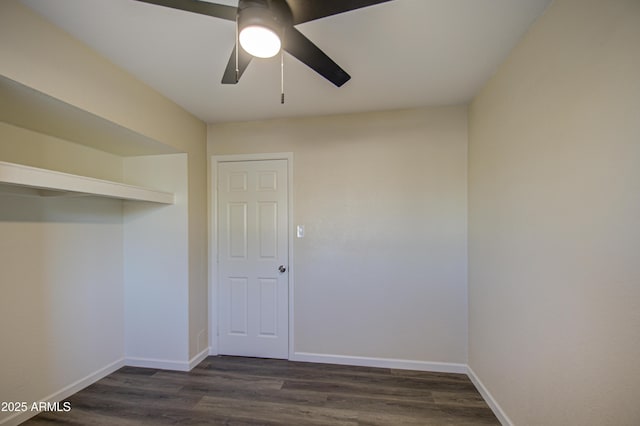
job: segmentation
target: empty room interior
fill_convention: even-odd
[[[152,2],[129,0],[1,0],[0,5],[0,375],[0,425],[17,425],[45,411],[65,411],[59,403],[117,372],[190,374],[221,359],[239,366],[273,360],[284,365],[326,365],[327,374],[385,370],[397,378],[430,373],[468,382],[496,421],[504,425],[640,425],[640,0],[405,0],[323,3],[334,11],[304,14],[323,2],[210,0],[218,9],[183,10],[190,1]],[[234,45],[249,11],[285,5],[282,46],[272,59],[253,58]],[[420,424],[474,424],[446,422],[459,400]],[[343,424],[382,424],[345,416]],[[328,424],[312,418],[320,403],[307,411],[309,424]],[[54,414],[61,422],[80,408]],[[338,64],[327,73],[317,61]]]

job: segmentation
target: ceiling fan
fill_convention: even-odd
[[[236,22],[236,43],[230,57],[222,78],[222,84],[236,84],[253,57],[271,57],[284,50],[308,66],[339,88],[352,77],[312,42],[294,27],[299,24],[392,0],[239,0],[238,8],[199,0],[136,0],[142,2],[219,18]],[[242,48],[238,49],[238,41]]]

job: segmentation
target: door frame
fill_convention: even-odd
[[[219,355],[218,337],[219,333],[218,310],[219,295],[218,268],[218,238],[217,234],[218,224],[218,206],[217,179],[219,164],[227,162],[261,161],[268,160],[287,160],[287,192],[288,214],[287,230],[288,240],[288,317],[288,359],[292,359],[294,354],[294,268],[293,195],[293,152],[280,152],[274,153],[238,154],[230,155],[211,155],[210,162],[209,191],[210,195],[209,216],[209,296],[209,355]]]

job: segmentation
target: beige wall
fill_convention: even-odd
[[[187,154],[172,154],[160,156],[141,156],[126,158],[124,162],[124,175],[127,181],[142,186],[154,185],[174,194],[175,201],[173,205],[159,207],[145,203],[126,202],[123,207],[125,315],[125,351],[127,364],[159,368],[188,369],[184,362],[189,359],[189,334],[184,331],[188,329],[190,312],[188,279],[189,275],[187,158]]]
[[[34,198],[0,194],[0,325],[0,401],[41,401],[75,383],[102,371],[122,359],[124,348],[123,332],[124,328],[122,270],[122,227],[121,202],[107,199],[75,198]],[[0,415],[0,423],[18,413],[3,411]]]
[[[305,224],[306,237],[295,240],[295,352],[455,363],[466,363],[466,182],[467,112],[463,106],[300,119],[209,125],[209,155],[274,152],[294,152],[294,224]]]
[[[636,425],[640,423],[640,375],[638,367],[640,351],[640,153],[640,3],[636,0],[556,0],[473,102],[470,111],[469,192],[469,292],[470,314],[469,365],[515,425]]]
[[[108,180],[121,181],[123,177],[122,158],[105,152],[73,143],[51,136],[21,128],[8,123],[0,122],[0,161],[11,162],[68,173]]]

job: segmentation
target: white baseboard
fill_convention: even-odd
[[[494,398],[475,373],[470,366],[467,366],[467,374],[472,382],[476,387],[483,398],[503,426],[513,426],[513,422],[509,418]]]
[[[193,369],[195,367],[207,357],[209,356],[210,352],[210,348],[206,348],[198,354],[193,357],[189,362],[189,370]]]
[[[190,370],[190,362],[186,361],[180,361],[157,359],[150,358],[131,357],[127,357],[125,360],[125,366],[156,369],[167,370],[181,371],[185,371],[185,372]]]
[[[114,372],[125,365],[124,359],[120,359],[84,377],[54,393],[41,399],[38,401],[54,403],[62,401],[72,395]],[[40,411],[27,411],[25,412],[17,413],[15,415],[0,421],[0,425],[7,426],[15,426],[38,414]]]
[[[336,364],[358,366],[400,369],[435,372],[458,373],[463,374],[467,373],[467,364],[434,362],[396,359],[353,356],[336,355],[328,354],[319,354],[300,352],[295,352],[290,358],[291,361]]]
[[[183,371],[187,372],[192,369],[208,356],[210,352],[210,348],[206,348],[188,361],[178,361],[149,358],[131,357],[127,357],[124,361],[126,366],[146,368],[159,369],[164,370]]]

